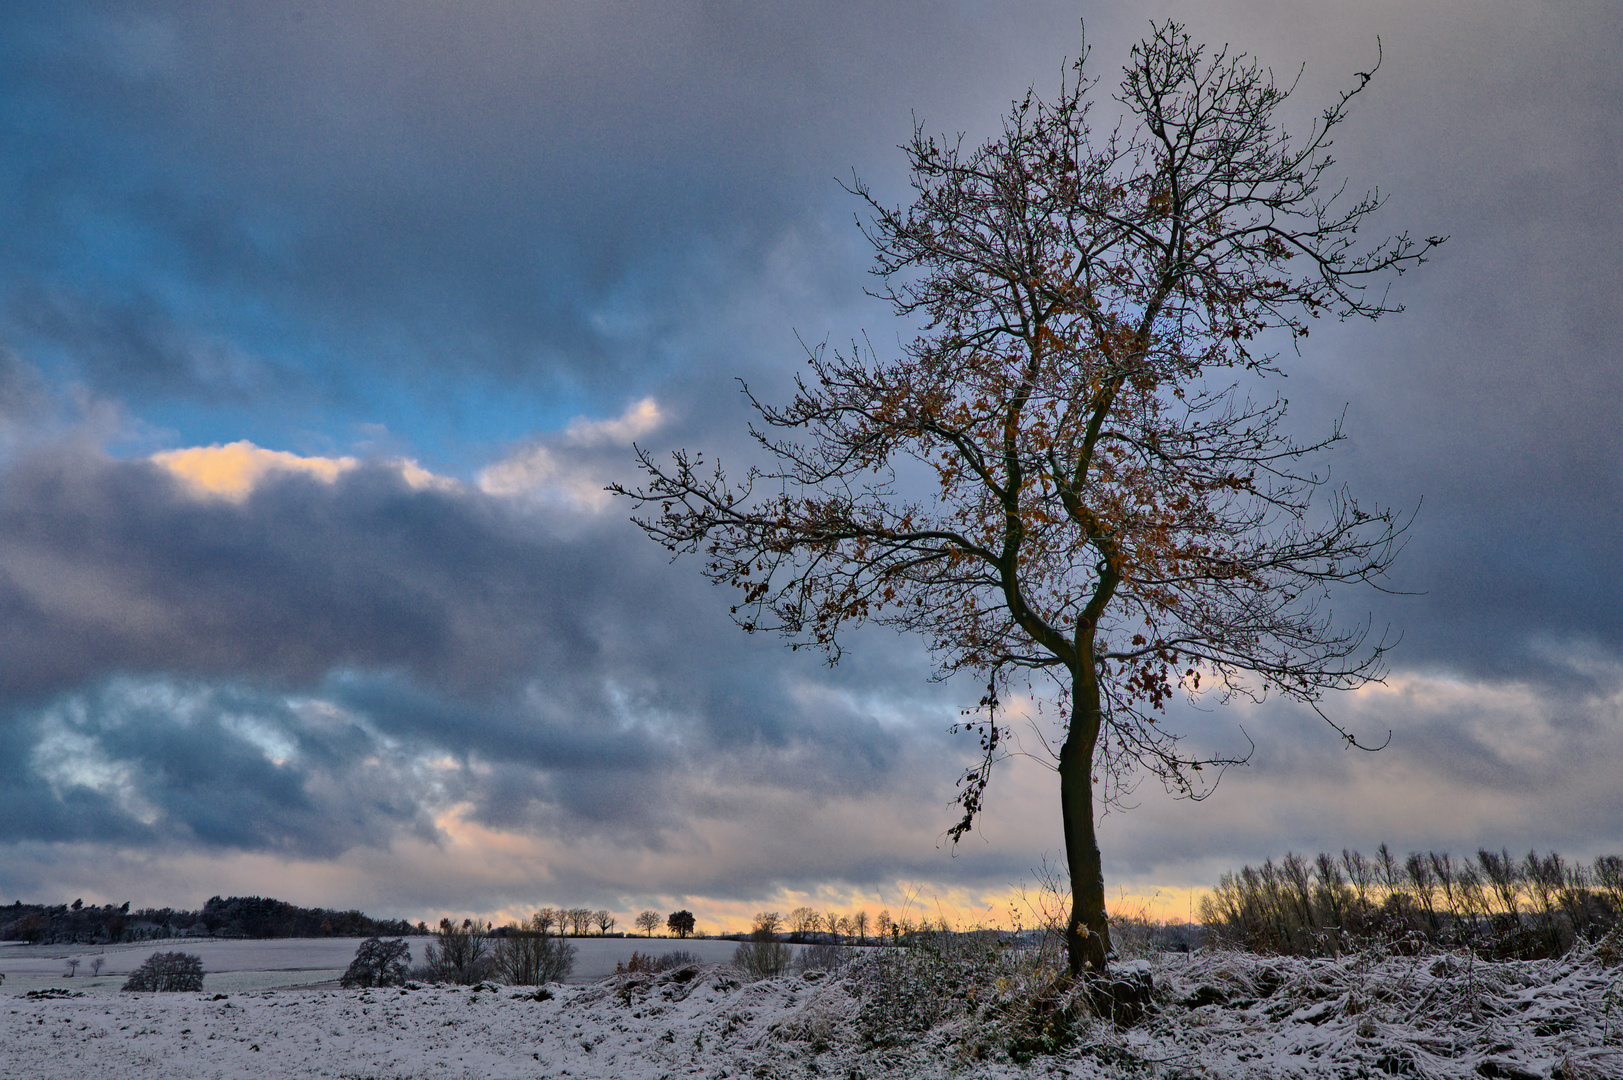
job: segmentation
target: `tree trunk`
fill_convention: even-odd
[[[1079,976],[1086,967],[1102,974],[1110,947],[1101,858],[1095,830],[1091,766],[1102,718],[1096,676],[1089,661],[1073,682],[1073,711],[1069,731],[1058,758],[1067,865],[1072,893],[1072,906],[1065,933],[1069,966],[1072,976]]]

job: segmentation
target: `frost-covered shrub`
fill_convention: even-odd
[[[654,962],[658,965],[651,970],[661,972],[701,963],[700,958],[694,954],[684,950],[673,950],[663,954]]]
[[[1092,1012],[1088,982],[1072,982],[1049,950],[993,942],[977,936],[935,932],[917,935],[908,947],[878,950],[851,963],[847,980],[858,999],[857,1033],[865,1044],[877,1048],[905,1045],[934,1028],[956,1027],[953,1037],[968,1058],[1001,1057],[1023,1062],[1040,1053],[1052,1053],[1074,1042],[1082,1024]]]
[[[411,958],[409,948],[403,939],[382,940],[374,937],[363,942],[358,949],[352,962],[340,981],[343,987],[378,987],[404,984],[408,975],[407,963]]]
[[[856,1025],[863,1040],[873,1046],[899,1045],[939,1024],[951,1016],[964,1011],[973,998],[973,987],[994,981],[992,958],[979,948],[957,948],[948,938],[932,936],[908,947],[882,950],[867,958],[854,975],[861,1001]]]
[[[852,947],[829,943],[817,943],[804,948],[796,959],[796,967],[801,970],[839,971],[859,955],[858,950]]]
[[[792,957],[792,951],[788,946],[769,939],[753,940],[740,944],[733,956],[733,964],[743,971],[747,977],[753,980],[773,977],[783,974],[789,967]]]
[[[657,973],[700,962],[698,957],[684,950],[674,950],[657,957],[651,954],[641,954],[634,951],[629,960],[616,963],[616,973]]]
[[[757,913],[754,919],[754,928],[748,941],[740,945],[735,951],[732,962],[750,979],[754,980],[778,976],[787,970],[793,957],[792,950],[778,942],[777,937],[783,919],[776,911]]]
[[[203,990],[204,973],[200,957],[179,952],[153,953],[131,974],[121,990],[145,992],[186,992]]]

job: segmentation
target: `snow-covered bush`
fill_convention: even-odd
[[[756,913],[755,924],[749,940],[738,947],[733,956],[733,964],[752,980],[774,977],[787,971],[793,956],[792,950],[777,941],[777,933],[782,923],[781,917],[776,911]]]
[[[1073,1044],[1093,1016],[1114,1008],[1114,992],[1133,999],[1141,995],[1136,984],[1117,990],[1114,979],[1071,980],[1056,950],[993,941],[981,935],[934,932],[915,935],[907,947],[877,950],[851,963],[846,980],[859,1000],[855,1028],[861,1043],[876,1050],[909,1045],[933,1030],[946,1028],[967,1059],[995,1058],[1024,1062],[1038,1054],[1053,1053]]]
[[[147,992],[186,992],[203,990],[204,973],[200,957],[179,952],[153,953],[131,974],[121,990]]]
[[[617,974],[626,973],[658,973],[689,965],[701,963],[699,957],[684,950],[674,950],[657,957],[652,954],[640,954],[634,951],[630,959],[624,962],[617,962],[615,970]]]
[[[792,951],[788,946],[770,939],[745,941],[735,951],[732,962],[752,980],[774,977],[783,974],[789,967],[792,957]]]
[[[408,970],[407,963],[411,958],[409,948],[403,939],[382,940],[375,937],[365,940],[359,947],[348,969],[340,980],[342,986],[369,988],[403,984],[407,980]]]
[[[880,950],[855,967],[852,976],[861,1001],[856,1025],[864,1042],[877,1047],[901,1044],[974,1006],[978,988],[994,986],[1000,975],[997,955],[977,942],[956,942],[946,935],[931,934],[904,948]]]
[[[795,966],[800,970],[839,971],[859,955],[858,950],[852,947],[830,943],[817,943],[805,947],[797,956]]]
[[[662,954],[655,962],[658,966],[650,970],[661,972],[672,970],[682,967],[699,964],[702,960],[698,956],[685,950],[673,950]]]

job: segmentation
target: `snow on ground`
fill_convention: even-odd
[[[341,938],[245,940],[197,938],[174,938],[112,945],[0,943],[0,975],[5,976],[4,991],[36,989],[58,985],[78,990],[119,990],[129,973],[155,952],[180,951],[199,956],[204,966],[206,991],[231,993],[333,982],[345,972],[363,938]],[[575,969],[568,982],[594,982],[614,972],[617,963],[626,963],[635,951],[656,956],[682,949],[704,962],[722,963],[731,959],[738,943],[730,940],[611,937],[567,938],[576,951]],[[413,963],[420,963],[431,937],[408,937]],[[80,960],[73,982],[63,982],[69,958]],[[100,977],[91,977],[92,964],[98,957],[102,962]]]
[[[243,940],[175,938],[114,945],[57,944],[32,946],[10,943],[0,948],[0,972],[6,980],[0,991],[23,991],[56,985],[77,990],[118,990],[131,972],[155,952],[181,951],[201,957],[206,974],[205,987],[211,992],[239,992],[336,980],[345,972],[362,939],[347,938]],[[64,981],[69,959],[80,961],[75,976]],[[103,961],[99,976],[91,976],[95,960]]]
[[[1032,1014],[1012,1003],[1002,977],[986,985],[960,980],[925,1023],[885,1010],[883,965],[897,961],[886,949],[834,975],[789,976],[748,984],[727,966],[708,964],[657,975],[620,975],[583,985],[554,986],[547,1001],[512,987],[216,992],[152,995],[84,991],[79,981],[57,980],[67,998],[0,987],[0,1073],[13,1080],[184,1077],[523,1078],[860,1077],[1358,1076],[1623,1078],[1623,967],[1605,967],[1596,952],[1559,961],[1490,964],[1461,955],[1315,961],[1218,953],[1158,957],[1147,964],[1156,982],[1156,1004],[1145,1019],[1126,1029],[1086,1019],[1069,1049],[1021,1065],[1006,1059],[999,1043]],[[917,1010],[925,998],[904,998],[905,1007]]]

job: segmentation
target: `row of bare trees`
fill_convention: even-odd
[[[1200,900],[1200,919],[1217,939],[1257,951],[1301,955],[1332,955],[1385,942],[1413,952],[1435,946],[1469,946],[1499,958],[1535,958],[1562,955],[1577,942],[1594,939],[1623,924],[1623,856],[1601,856],[1589,865],[1531,851],[1523,858],[1483,848],[1474,856],[1457,859],[1446,852],[1412,852],[1400,858],[1383,843],[1372,858],[1345,848],[1339,857],[1324,852],[1312,859],[1289,852],[1283,860],[1224,874],[1216,890]]]
[[[555,911],[548,920],[540,912],[523,922],[498,929],[466,918],[460,926],[445,918],[424,950],[423,964],[409,972],[411,976],[426,981],[473,985],[494,978],[515,985],[541,985],[566,978],[573,968],[576,949],[548,932],[557,923]]]
[[[832,910],[820,912],[810,907],[803,906],[795,909],[788,915],[787,928],[792,941],[813,941],[820,934],[831,940],[851,939],[864,942],[869,937],[869,917],[866,911],[860,910],[854,913],[847,914]],[[888,925],[889,917],[887,912],[885,916]]]
[[[536,912],[529,921],[535,932],[545,935],[556,932],[559,936],[587,936],[595,926],[599,936],[607,935],[616,925],[616,917],[606,910],[593,910],[585,908],[559,908],[543,907]]]
[[[866,944],[905,937],[916,932],[937,929],[929,920],[917,921],[904,915],[901,919],[893,919],[888,908],[871,917],[865,909],[843,914],[836,910],[821,911],[803,905],[791,911],[786,917],[775,911],[758,912],[754,917],[752,934],[786,935],[789,941],[797,943]]]

